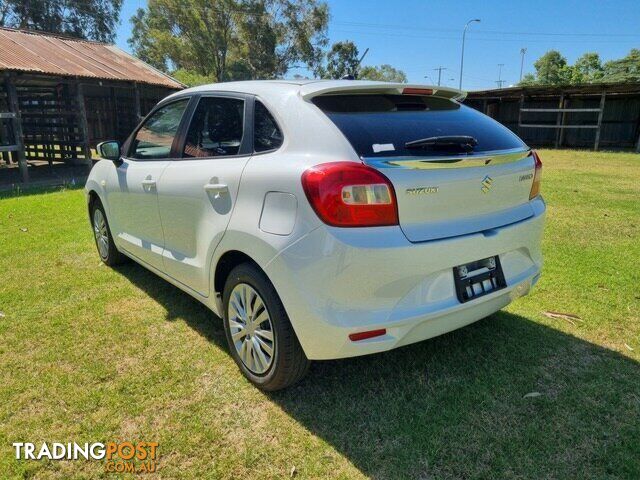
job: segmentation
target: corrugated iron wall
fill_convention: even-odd
[[[601,102],[601,95],[563,94],[561,105],[561,95],[524,95],[523,100],[517,92],[513,95],[503,95],[492,97],[486,93],[476,96],[471,92],[465,101],[466,104],[490,116],[503,124],[520,136],[530,146],[556,146],[568,148],[594,148],[598,128],[533,128],[520,125],[527,124],[555,126],[558,124],[572,126],[594,126],[598,124],[598,112],[520,112],[521,106],[526,109],[599,109]],[[599,142],[599,148],[618,149],[637,149],[640,132],[640,94],[618,94],[606,93],[602,115]]]

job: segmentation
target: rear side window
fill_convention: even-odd
[[[183,154],[183,158],[227,156],[237,155],[242,142],[244,118],[244,101],[239,99],[220,97],[202,97],[195,111],[188,130]]]
[[[254,152],[261,152],[278,149],[282,144],[283,140],[283,135],[273,117],[262,103],[256,100],[255,102],[254,145]]]
[[[447,99],[426,96],[369,94],[361,95],[340,95],[320,96],[313,99],[313,103],[321,109],[339,128],[360,156],[373,157],[442,155],[460,153],[451,149],[447,150],[440,147],[406,148],[405,143],[431,137],[454,136],[470,136],[478,140],[473,152],[526,148],[525,144],[509,130],[490,118],[470,108]]]

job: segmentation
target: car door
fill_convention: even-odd
[[[168,164],[181,121],[190,99],[183,98],[158,108],[147,118],[133,135],[128,148],[115,170],[115,178],[106,185],[107,201],[109,205],[112,233],[117,239],[118,247],[153,267],[163,268],[162,251],[164,243],[163,232],[158,209],[158,181]]]
[[[222,238],[230,219],[239,187],[242,172],[251,155],[252,127],[247,120],[253,105],[250,97],[239,94],[221,94],[201,95],[192,109],[191,119],[180,144],[182,158],[171,161],[161,177],[158,187],[159,210],[164,232],[165,243],[163,255],[165,272],[176,280],[204,296],[209,294],[209,265],[214,250]]]

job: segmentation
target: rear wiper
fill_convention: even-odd
[[[472,150],[478,143],[477,139],[471,136],[458,135],[454,136],[437,136],[414,140],[405,143],[405,148],[409,149],[413,149],[433,147],[439,147],[456,146],[461,148],[468,152]]]

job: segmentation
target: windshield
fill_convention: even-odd
[[[469,153],[526,148],[525,144],[508,129],[490,118],[468,107],[447,99],[428,96],[371,94],[331,95],[315,97],[313,101],[336,125],[346,137],[360,156],[365,157],[418,156],[460,154],[460,148],[445,148],[426,145],[420,148],[411,147],[407,148],[407,143],[426,138],[446,136],[461,136],[472,137],[478,142]]]

